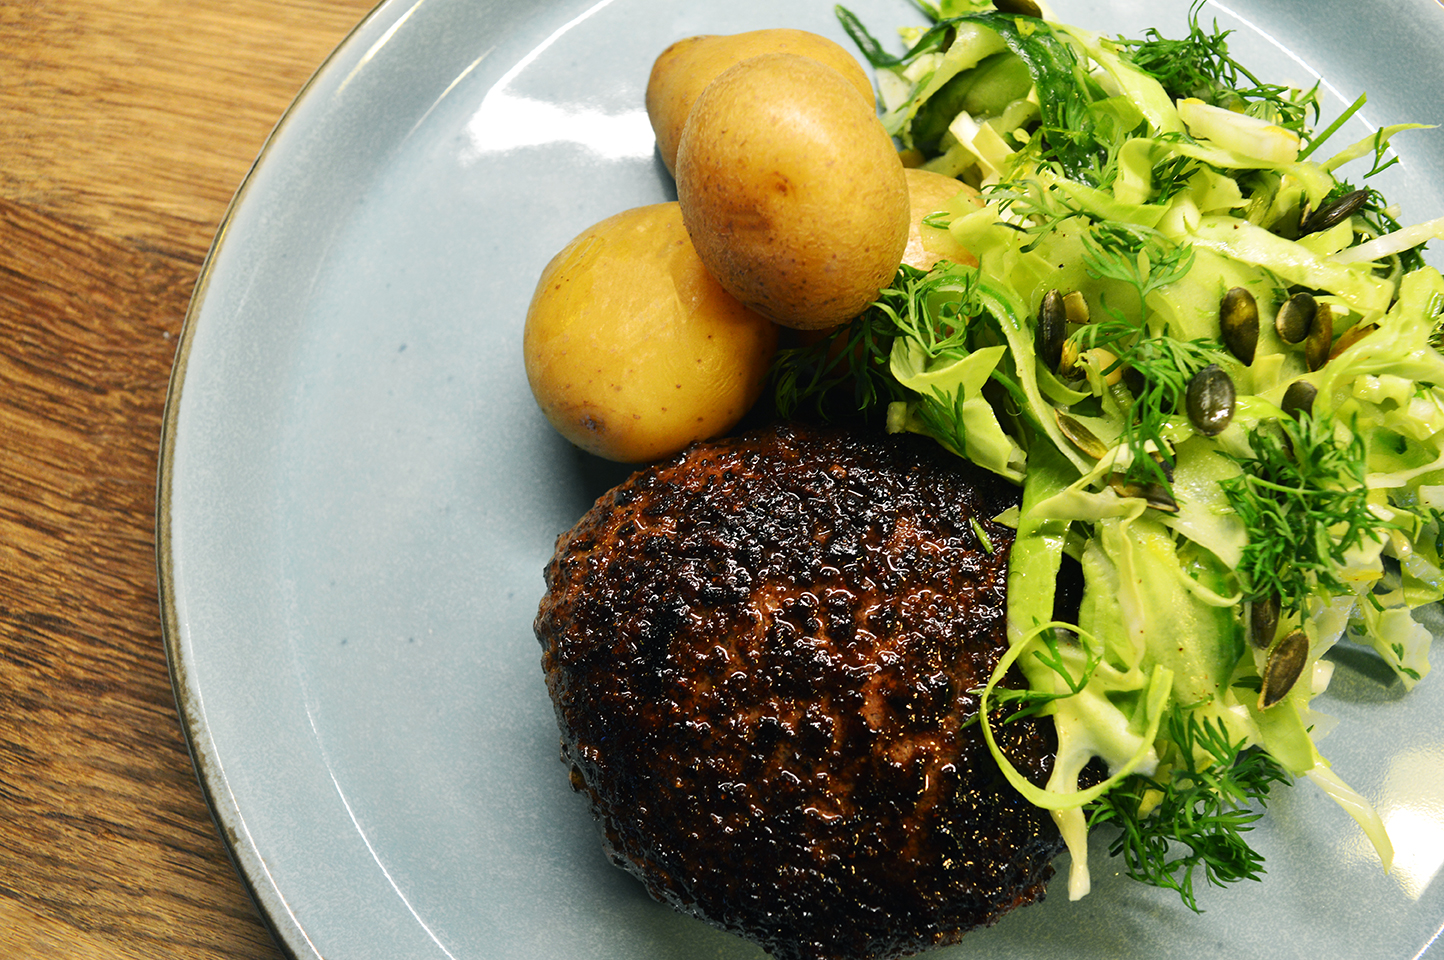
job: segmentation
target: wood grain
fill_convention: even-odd
[[[169,368],[196,273],[229,200],[272,127],[310,74],[370,7],[366,0],[201,0],[185,3],[150,0],[0,0],[0,366],[0,958],[275,958],[280,956],[226,855],[195,778],[175,711],[159,628],[153,537],[156,455]]]

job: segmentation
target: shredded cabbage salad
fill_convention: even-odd
[[[1444,236],[1444,219],[1405,228],[1378,191],[1342,180],[1346,168],[1363,183],[1392,162],[1389,139],[1419,124],[1388,126],[1356,144],[1327,143],[1363,98],[1320,133],[1318,92],[1262,82],[1227,55],[1227,32],[1201,25],[1193,2],[1183,40],[1114,38],[977,0],[920,2],[933,25],[901,30],[906,52],[894,56],[845,8],[837,14],[876,71],[884,122],[910,162],[977,187],[926,221],[976,254],[977,267],[942,262],[927,273],[905,266],[870,311],[823,342],[783,353],[775,370],[779,408],[870,410],[892,431],[916,432],[1023,486],[1009,573],[1009,650],[979,698],[981,728],[1006,776],[1032,802],[1051,811],[1071,852],[1070,896],[1088,893],[1088,830],[1112,825],[1111,849],[1135,878],[1174,889],[1196,910],[1195,883],[1258,879],[1264,866],[1245,838],[1274,784],[1307,777],[1357,820],[1388,869],[1391,843],[1372,806],[1333,772],[1316,743],[1332,724],[1311,705],[1331,680],[1330,648],[1342,640],[1371,647],[1407,689],[1428,675],[1431,634],[1411,614],[1444,594],[1444,359],[1438,351],[1444,278],[1419,255],[1422,242]],[[1051,716],[1058,732],[1058,758],[1046,785],[1029,782],[995,744],[995,726],[1030,713]],[[1083,585],[1072,605],[1054,595],[1062,571]],[[1022,672],[1026,691],[997,684],[1011,666]]]

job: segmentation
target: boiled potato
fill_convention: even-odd
[[[649,461],[680,451],[693,441],[717,436],[734,426],[760,394],[777,342],[778,328],[729,296],[701,265],[685,231],[676,202],[642,207],[617,214],[586,230],[563,249],[543,271],[525,321],[523,348],[528,381],[541,410],[559,432],[583,449],[611,460],[631,463]]]
[[[700,258],[725,289],[752,308],[778,322],[801,330],[833,327],[861,313],[895,274],[907,241],[909,216],[907,181],[895,149],[869,101],[836,70],[808,57],[772,52],[748,59],[725,70],[699,96],[683,129],[677,160],[677,192],[684,220]]]
[[[954,215],[964,212],[969,206],[982,206],[977,190],[954,178],[922,169],[908,168],[906,172],[911,212],[908,239],[901,262],[926,271],[943,259],[966,266],[977,266],[976,257],[953,238],[947,230],[926,225],[922,221],[934,213],[945,210]]]
[[[817,34],[795,29],[765,29],[730,35],[703,35],[678,41],[666,49],[653,64],[646,92],[646,109],[655,133],[660,154],[669,173],[674,173],[677,148],[683,126],[693,104],[704,88],[723,71],[742,60],[767,52],[786,52],[815,59],[839,71],[873,104],[875,100],[870,80],[854,57],[838,44]]]

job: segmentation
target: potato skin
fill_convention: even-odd
[[[919,168],[907,168],[906,173],[910,205],[909,237],[901,262],[926,271],[942,259],[968,266],[976,266],[978,261],[974,255],[954,239],[948,231],[923,225],[922,221],[931,214],[944,209],[959,211],[966,205],[982,206],[977,190],[954,178]]]
[[[778,340],[777,326],[738,303],[709,275],[695,255],[676,202],[630,209],[602,221],[577,236],[544,268],[526,317],[523,346],[527,379],[541,410],[560,433],[586,451],[618,462],[641,463],[674,454],[697,440],[712,438],[732,428],[759,397]]]
[[[815,33],[795,29],[777,28],[751,31],[730,35],[703,35],[680,40],[668,47],[654,62],[646,92],[646,109],[656,136],[659,151],[667,171],[675,174],[677,148],[683,126],[695,101],[705,87],[722,72],[737,63],[763,53],[786,52],[815,59],[839,71],[875,106],[875,97],[870,79],[854,57],[840,45]]]
[[[810,58],[775,52],[751,58],[724,71],[700,94],[684,127],[678,153],[677,189],[684,220],[701,260],[725,288],[745,304],[781,324],[801,329],[831,328],[861,313],[895,274],[908,238],[909,204],[904,168],[872,105],[837,71]]]

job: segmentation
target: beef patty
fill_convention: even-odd
[[[755,942],[781,960],[843,960],[896,957],[945,943],[1041,897],[1062,843],[1049,816],[1023,799],[1002,777],[979,732],[976,695],[1005,649],[1005,560],[1014,532],[992,519],[1019,499],[1015,488],[922,440],[786,425],[749,436],[696,446],[670,462],[642,470],[607,494],[557,544],[535,628],[573,787],[588,796],[609,858],[641,879],[655,898]],[[1000,728],[1010,760],[1041,783],[1055,751],[1051,723],[1019,722]]]

